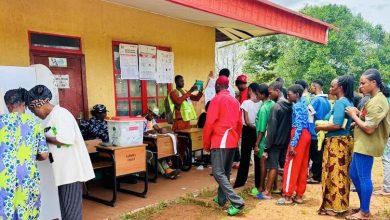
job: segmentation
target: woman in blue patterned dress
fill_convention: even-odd
[[[36,161],[46,159],[48,150],[42,126],[30,115],[25,114],[25,104],[27,91],[24,89],[15,89],[7,91],[4,97],[9,113],[0,116],[0,219],[38,219],[40,210],[40,197],[39,184],[40,178]]]

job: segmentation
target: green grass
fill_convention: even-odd
[[[165,209],[169,204],[166,202],[163,201],[159,203],[159,204],[148,207],[139,211],[137,211],[133,213],[128,213],[121,216],[121,219],[126,220],[141,220],[146,219],[152,215],[157,213]]]
[[[178,198],[178,199],[171,201],[164,201],[141,210],[128,213],[121,216],[121,219],[126,220],[136,220],[147,219],[156,214],[163,211],[170,206],[177,204],[180,205],[194,205],[198,206],[215,211],[221,214],[225,214],[223,208],[217,208],[212,199],[217,193],[216,188],[212,188],[208,187],[201,190],[190,193],[188,193],[184,196]],[[238,194],[245,200],[250,199],[249,191],[250,193],[250,188],[246,188]],[[246,206],[243,212],[246,213],[252,208]]]

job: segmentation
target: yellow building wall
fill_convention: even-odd
[[[214,28],[194,24],[142,11],[132,8],[97,0],[0,0],[0,65],[25,66],[30,66],[28,31],[33,31],[81,37],[83,52],[85,56],[88,100],[89,108],[98,103],[104,103],[113,115],[115,111],[114,88],[112,61],[112,41],[122,41],[150,45],[171,47],[175,57],[175,73],[184,75],[186,82],[186,89],[190,87],[196,79],[206,80],[210,70],[214,70],[214,55],[215,37]]]

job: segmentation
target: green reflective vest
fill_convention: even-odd
[[[182,118],[183,121],[187,121],[196,120],[197,118],[196,112],[194,107],[191,101],[187,100],[185,100],[180,106],[180,111]],[[172,100],[170,96],[171,95],[168,95],[168,99],[171,112],[173,112],[173,116],[174,120],[176,116],[174,109],[175,111],[175,105]],[[182,94],[179,90],[175,89],[174,91],[176,92],[179,97],[183,96],[182,95]]]

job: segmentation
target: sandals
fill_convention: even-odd
[[[278,199],[276,203],[277,205],[286,206],[292,205],[294,204],[293,200],[288,200],[285,198],[282,198]]]
[[[370,219],[370,215],[369,214],[366,218],[365,216],[361,217],[358,216],[359,213],[354,213],[356,214],[350,215],[345,217],[346,220],[368,220]]]
[[[262,200],[270,200],[273,198],[270,196],[268,196],[264,194],[261,192],[259,192],[256,197],[257,199]]]
[[[292,201],[298,204],[303,204],[304,203],[303,199],[299,199],[295,197],[292,197]]]
[[[318,213],[318,215],[322,215],[326,216],[327,215],[327,211],[323,209],[321,209],[317,211]]]
[[[382,190],[380,190],[373,192],[374,195],[385,196],[390,196],[390,192],[386,192],[381,189]]]
[[[316,180],[312,178],[311,178],[307,180],[307,184],[318,184],[322,182]]]
[[[329,216],[334,216],[332,217],[337,216],[339,215],[339,214],[333,211],[331,211],[322,209],[318,211],[318,215]]]

